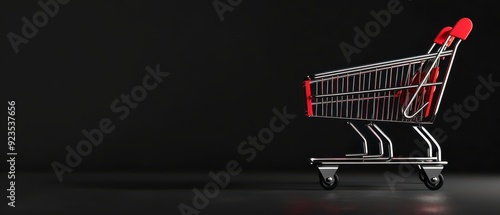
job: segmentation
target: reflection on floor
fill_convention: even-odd
[[[65,181],[59,183],[52,172],[21,172],[17,175],[16,188],[16,208],[7,207],[7,198],[1,211],[6,211],[10,214],[39,214],[63,212],[70,214],[112,214],[233,214],[237,215],[252,214],[382,214],[500,214],[500,175],[470,174],[445,174],[445,182],[443,187],[436,191],[428,190],[415,174],[409,175],[399,174],[400,178],[388,180],[388,172],[337,172],[340,178],[338,187],[333,190],[325,190],[320,186],[316,172],[288,173],[275,172],[257,173],[244,172],[234,176],[223,173],[208,174],[210,172],[194,173],[126,172],[86,172],[80,171],[66,176]]]

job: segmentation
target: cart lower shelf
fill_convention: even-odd
[[[320,186],[327,190],[332,190],[336,188],[338,184],[339,178],[336,173],[340,165],[416,165],[419,169],[419,178],[429,190],[438,190],[443,186],[444,178],[441,173],[444,167],[449,162],[445,161],[440,161],[435,157],[409,158],[385,158],[379,157],[381,158],[310,158],[310,163],[317,166],[318,170]]]

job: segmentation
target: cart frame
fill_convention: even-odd
[[[465,17],[458,20],[453,27],[447,26],[440,31],[426,54],[388,61],[335,70],[307,76],[302,83],[304,91],[305,105],[305,115],[309,117],[326,118],[346,120],[348,125],[355,131],[362,140],[363,153],[349,154],[342,158],[310,158],[310,164],[317,166],[320,184],[325,189],[330,190],[335,188],[338,184],[339,179],[336,173],[340,165],[416,165],[419,169],[419,178],[429,190],[439,190],[445,181],[441,173],[448,161],[442,161],[441,148],[438,142],[424,126],[433,124],[440,106],[459,44],[467,38],[472,28],[472,21]],[[388,136],[376,123],[387,123],[385,122],[410,124],[413,129],[427,144],[427,155],[423,157],[394,157],[392,140]],[[368,153],[368,140],[351,121],[365,121],[365,125],[378,142],[379,146],[379,152],[375,154]],[[443,74],[439,74],[440,64],[446,64],[446,68]]]

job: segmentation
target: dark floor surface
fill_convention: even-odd
[[[8,199],[4,197],[0,214],[170,214],[182,214],[178,206],[184,204],[184,208],[192,208],[183,214],[232,214],[236,215],[257,214],[377,214],[500,214],[500,174],[473,174],[443,173],[445,180],[444,186],[437,191],[428,190],[415,174],[410,175],[393,170],[379,171],[337,171],[340,178],[338,186],[335,190],[325,190],[319,185],[316,171],[306,172],[243,172],[238,175],[231,176],[227,187],[213,189],[214,182],[209,175],[209,171],[196,173],[148,172],[135,172],[131,171],[113,172],[102,171],[96,172],[76,171],[66,176],[65,181],[59,184],[53,172],[21,172],[16,175],[16,208],[7,207]],[[208,197],[196,195],[195,189],[208,193]],[[3,191],[7,187],[6,180],[2,180]],[[392,183],[385,178],[391,176]],[[204,191],[205,186],[213,188]]]

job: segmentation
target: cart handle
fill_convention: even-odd
[[[455,38],[457,38],[461,40],[465,40],[471,31],[473,26],[472,21],[468,18],[464,17],[457,21],[454,27],[447,26],[442,29],[441,30],[436,37],[435,37],[433,46],[429,49],[428,53],[430,53],[432,50],[435,44],[437,44],[441,46],[448,40],[448,41],[445,46],[446,48],[450,46],[454,39]]]
[[[465,40],[468,36],[471,31],[473,26],[472,21],[468,18],[464,17],[457,21],[452,30],[451,30],[449,34],[454,37],[458,38],[462,40]]]
[[[434,42],[439,44],[441,45],[445,44],[445,48],[449,45],[454,38],[458,38],[459,40],[455,46],[455,50],[460,42],[460,41],[465,40],[471,31],[472,29],[472,21],[468,18],[464,17],[457,21],[453,28],[449,29],[448,27],[443,28],[439,33]],[[418,109],[413,114],[409,114],[410,107],[413,103],[420,92],[424,83],[426,83],[430,75],[431,71],[437,64],[437,60],[434,60],[425,75],[423,79],[417,88],[416,91],[411,98],[406,107],[402,107],[404,117],[408,118],[408,119],[412,118],[422,111],[425,107],[429,105],[431,100],[429,100]],[[438,59],[445,49],[443,48],[439,49],[437,54],[436,59]],[[453,59],[456,51],[453,51],[452,60],[451,58],[450,66]],[[444,88],[448,77],[446,77],[442,87]],[[445,37],[444,41],[440,40],[444,35]],[[449,30],[449,35],[446,35],[448,30]],[[440,101],[438,100],[438,107]]]
[[[443,45],[444,41],[446,40],[452,29],[452,27],[448,26],[446,27],[444,27],[438,34],[434,40],[434,43],[439,45]],[[446,45],[449,46],[449,44]]]

